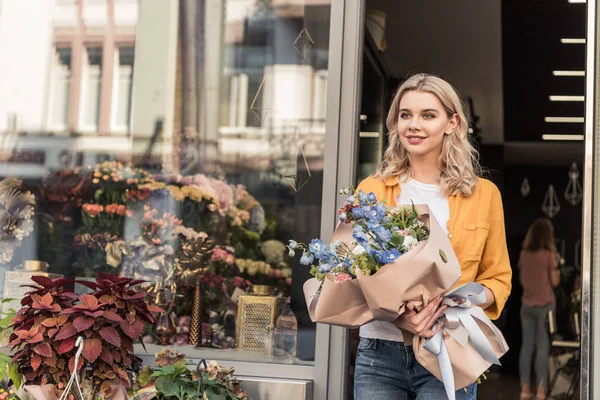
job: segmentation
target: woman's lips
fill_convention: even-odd
[[[415,145],[419,144],[426,139],[425,137],[413,136],[408,136],[406,137],[409,143],[410,144]]]

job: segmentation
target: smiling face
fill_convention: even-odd
[[[411,159],[429,159],[436,162],[442,152],[443,138],[445,134],[453,134],[458,124],[458,117],[455,113],[449,117],[446,110],[438,98],[432,93],[421,91],[408,91],[403,96],[400,101],[397,131],[402,144],[409,154]]]

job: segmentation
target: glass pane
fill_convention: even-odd
[[[83,100],[85,106],[83,110],[84,116],[82,130],[97,129],[100,113],[100,102],[102,79],[102,48],[89,48],[87,51],[87,60],[88,64],[83,68],[83,80],[85,83],[83,94]]]
[[[144,1],[114,1],[114,7],[99,7],[97,1],[62,1],[31,18],[28,8],[17,0],[0,14],[0,44],[11,41],[9,36],[35,38],[35,51],[7,53],[13,62],[0,65],[3,92],[19,94],[19,107],[0,101],[0,128],[10,140],[3,142],[12,158],[0,162],[0,177],[23,179],[21,190],[33,193],[37,201],[31,229],[10,244],[10,251],[0,247],[0,274],[23,269],[25,265],[40,265],[50,274],[90,280],[102,272],[146,280],[140,287],[152,293],[150,300],[168,311],[156,315],[158,322],[144,330],[147,353],[138,342],[134,348],[141,354],[155,354],[167,343],[191,357],[311,365],[315,357],[315,327],[307,313],[301,286],[309,276],[308,269],[289,256],[286,245],[289,238],[306,242],[319,236],[323,177],[330,4],[329,0],[196,2]],[[114,22],[99,29],[78,24],[106,19]],[[71,288],[78,294],[94,292],[78,282]],[[3,125],[10,117],[19,127],[17,134]],[[61,136],[47,133],[60,124],[66,132]],[[57,47],[57,62],[44,59]],[[115,13],[116,18],[95,15],[101,8],[103,13]]]
[[[71,71],[70,67],[71,61],[71,49],[63,48],[61,49],[56,49],[56,55],[54,68],[53,72],[54,76],[54,85],[51,99],[52,105],[52,119],[51,123],[53,127],[65,129],[68,121],[69,102],[69,98],[71,86]]]
[[[116,128],[122,130],[128,130],[130,122],[131,104],[132,82],[134,53],[134,49],[130,47],[121,47],[119,50],[119,69],[117,93],[117,102],[115,106],[117,115],[116,120]]]

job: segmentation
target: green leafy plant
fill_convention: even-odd
[[[12,326],[12,319],[16,316],[16,312],[13,308],[9,308],[6,312],[0,312],[0,341],[4,341],[5,339],[9,339],[10,335],[12,332],[11,324]],[[6,303],[11,302],[17,300],[10,298],[4,298],[0,304],[0,308]]]
[[[147,367],[142,370],[138,378],[138,384],[141,389],[154,385],[157,400],[198,400],[198,376],[196,371],[192,371],[187,367],[194,365],[187,362],[184,355],[169,349],[165,349],[156,354],[156,367]],[[205,399],[238,400],[247,400],[247,393],[240,388],[239,381],[233,377],[234,369],[222,367],[215,362],[210,362],[207,368],[201,368],[202,380],[202,392]]]

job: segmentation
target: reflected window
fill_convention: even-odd
[[[102,80],[102,48],[98,47],[87,48],[86,56],[82,70],[82,77],[81,112],[81,118],[80,131],[93,132],[97,131],[99,122],[100,112]]]
[[[120,47],[116,56],[118,63],[118,68],[114,76],[115,81],[113,97],[114,101],[114,107],[113,130],[119,132],[128,132],[130,127],[131,106],[132,96],[133,71],[134,53],[134,47]]]
[[[68,121],[70,99],[71,81],[71,48],[56,48],[54,56],[54,61],[52,67],[52,86],[49,105],[50,105],[50,118],[49,129],[55,131],[62,131],[66,130]]]

